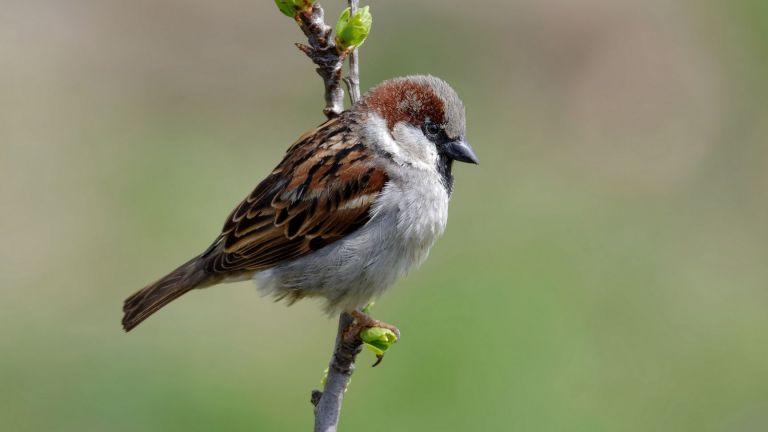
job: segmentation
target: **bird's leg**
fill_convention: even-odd
[[[395,334],[398,340],[400,339],[400,332],[398,328],[392,325],[377,320],[362,312],[357,310],[354,310],[350,313],[354,319],[352,323],[347,328],[344,333],[344,340],[347,342],[351,342],[357,339],[362,331],[368,328],[375,328],[373,327],[384,328],[390,330]]]

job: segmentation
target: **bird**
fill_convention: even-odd
[[[122,327],[128,332],[170,302],[190,291],[222,283],[253,279],[261,294],[292,304],[303,298],[321,298],[328,314],[358,311],[426,259],[430,249],[446,228],[449,200],[454,188],[453,161],[479,164],[474,151],[466,139],[464,104],[449,83],[430,75],[413,75],[386,80],[371,89],[346,111],[304,134],[287,150],[281,162],[229,215],[220,234],[207,249],[163,277],[134,293],[124,301]]]

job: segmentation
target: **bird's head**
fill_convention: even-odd
[[[419,75],[392,79],[383,82],[369,91],[363,98],[356,109],[368,114],[367,129],[369,134],[378,135],[373,137],[380,149],[389,153],[396,162],[426,169],[434,169],[451,181],[450,171],[453,160],[477,164],[479,160],[465,138],[465,110],[462,102],[454,90],[444,81],[436,77]]]

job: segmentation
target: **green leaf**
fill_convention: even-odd
[[[275,0],[276,5],[281,12],[287,16],[291,17],[295,17],[300,12],[309,10],[314,2],[314,0]]]
[[[347,51],[355,48],[361,45],[369,35],[372,24],[372,16],[369,11],[369,6],[365,6],[352,15],[348,7],[342,12],[336,25],[336,43],[340,50]]]
[[[395,333],[389,329],[377,327],[372,327],[364,330],[360,333],[360,337],[364,344],[368,348],[378,356],[382,355],[397,341],[397,337]]]

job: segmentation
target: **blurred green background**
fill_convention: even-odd
[[[364,352],[345,401],[341,431],[763,431],[768,429],[768,87],[768,3],[764,1],[531,0],[467,2],[386,0],[371,1],[374,29],[361,54],[362,87],[403,74],[430,73],[450,81],[467,104],[468,136],[483,164],[457,167],[449,228],[424,266],[394,287],[377,305],[373,315],[399,326],[404,336],[379,369],[368,368],[374,356]],[[269,1],[137,0],[0,0],[0,313],[0,431],[310,431],[310,395],[328,361],[336,323],[310,301],[288,308],[259,297],[249,282],[222,286],[186,295],[126,336],[119,326],[123,298],[208,246],[231,209],[274,166],[293,139],[322,121],[322,87],[310,63],[291,44],[303,40],[299,29]],[[335,21],[343,1],[325,1],[327,16]]]

